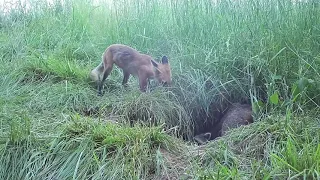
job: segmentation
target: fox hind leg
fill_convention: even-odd
[[[127,82],[128,82],[130,75],[131,74],[125,71],[123,71],[123,76],[124,74],[122,85],[126,87],[128,86]]]

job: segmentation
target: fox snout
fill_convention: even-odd
[[[166,74],[162,74],[164,75],[160,76],[159,81],[162,86],[166,87],[170,86],[172,82],[171,77],[171,73],[170,72],[166,72]]]

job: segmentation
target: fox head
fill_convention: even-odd
[[[170,85],[172,80],[171,77],[171,69],[170,65],[166,56],[163,56],[161,62],[162,63],[158,63],[152,60],[153,61],[151,61],[156,70],[155,71],[155,77],[158,81],[160,83],[164,85],[165,86]]]
[[[205,133],[204,133],[194,136],[194,138],[192,138],[200,144],[206,144],[211,138],[211,133],[209,132]]]

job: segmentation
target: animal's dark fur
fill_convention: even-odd
[[[246,104],[244,104],[234,103],[229,109],[226,114],[225,114],[221,120],[222,124],[221,130],[221,134],[222,136],[230,129],[236,128],[242,125],[246,125],[253,122],[252,112],[252,108],[250,105]]]

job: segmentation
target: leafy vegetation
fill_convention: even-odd
[[[295,1],[291,0],[191,1],[180,0],[100,1],[87,1],[65,0],[49,3],[42,1],[25,6],[23,1],[0,6],[0,179],[155,179],[159,178],[226,179],[319,179],[320,169],[319,123],[320,57],[320,5],[317,0]],[[130,77],[128,89],[121,86],[122,71],[115,67],[106,82],[104,97],[98,97],[94,84],[88,78],[89,71],[100,63],[102,54],[107,46],[114,43],[127,44],[158,59],[163,55],[168,56],[172,68],[173,84],[170,88],[154,87],[147,93],[139,92],[136,78]],[[215,127],[227,107],[234,102],[251,103],[254,111],[254,123],[231,131],[224,136],[204,146],[196,146],[189,142],[194,135],[207,131]]]

